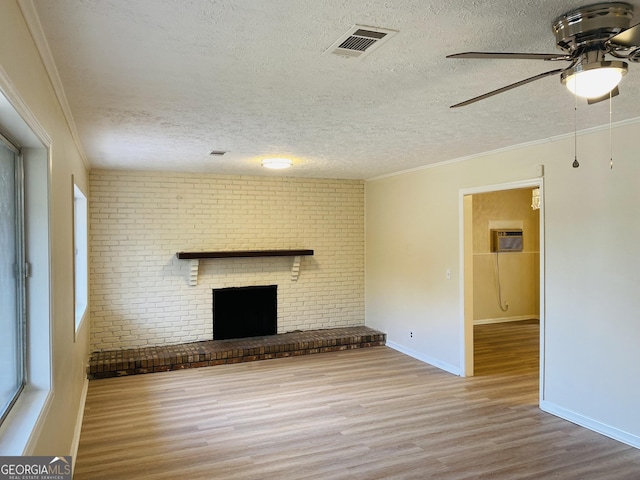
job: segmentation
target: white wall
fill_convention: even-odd
[[[258,285],[278,285],[278,332],[364,325],[364,182],[351,180],[304,179],[171,173],[92,171],[90,207],[91,239],[91,291],[92,349],[111,349],[212,340],[212,289]],[[298,279],[292,280],[292,257],[200,260],[198,285],[189,286],[190,261],[177,259],[175,253],[182,251],[273,250],[280,249],[313,249],[315,255],[302,257]]]
[[[637,400],[640,394],[640,351],[637,347],[640,325],[637,320],[640,309],[640,256],[636,250],[640,240],[640,226],[636,212],[640,197],[637,186],[640,170],[634,139],[640,135],[640,122],[614,128],[614,170],[609,170],[609,133],[604,131],[580,135],[578,140],[580,168],[573,170],[573,138],[566,138],[366,182],[366,324],[387,332],[389,343],[454,373],[461,373],[461,292],[459,286],[459,190],[528,179],[536,177],[536,165],[545,164],[545,281],[546,287],[545,364],[543,408],[640,447],[640,418],[637,414]],[[445,279],[446,268],[452,268],[452,280]]]
[[[0,44],[0,64],[4,86],[9,100],[20,104],[22,112],[31,115],[31,120],[39,125],[50,141],[49,189],[50,261],[50,318],[38,319],[35,324],[50,325],[51,345],[51,378],[52,394],[46,410],[37,422],[35,435],[29,440],[27,453],[39,455],[69,455],[73,452],[76,427],[86,380],[85,368],[89,346],[89,333],[86,324],[78,333],[78,338],[74,341],[73,269],[72,234],[72,173],[83,188],[87,188],[87,170],[72,137],[54,91],[18,5],[12,0],[0,2],[0,30],[2,37]],[[40,203],[41,215],[47,216],[46,203]],[[48,303],[48,297],[33,300]],[[26,232],[34,236],[39,232]]]

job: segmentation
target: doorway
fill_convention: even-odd
[[[461,314],[462,320],[461,361],[463,376],[475,375],[474,360],[474,325],[516,325],[520,322],[524,324],[539,321],[539,335],[537,342],[540,358],[539,362],[540,392],[543,388],[544,318],[544,216],[542,200],[539,210],[533,211],[531,207],[532,190],[536,188],[543,199],[543,184],[542,177],[526,181],[460,190],[460,224],[461,228],[460,251],[462,270],[461,281],[462,297]],[[492,251],[491,237],[494,230],[521,230],[523,245],[521,251],[503,252]]]

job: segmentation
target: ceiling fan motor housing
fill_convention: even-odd
[[[620,2],[600,3],[583,7],[565,14],[554,21],[552,25],[558,47],[565,52],[572,53],[578,50],[582,52],[590,50],[601,50],[604,42],[621,32],[629,28],[633,15],[633,6],[629,4]]]

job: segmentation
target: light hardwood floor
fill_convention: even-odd
[[[384,347],[102,380],[90,383],[74,479],[466,479],[640,479],[640,451],[542,412],[538,409],[537,326],[505,325],[476,327],[476,378],[459,378]]]

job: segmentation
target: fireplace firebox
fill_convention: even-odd
[[[230,288],[213,289],[213,340],[219,340],[270,335],[275,335],[277,328],[277,284],[267,286],[234,287]]]

